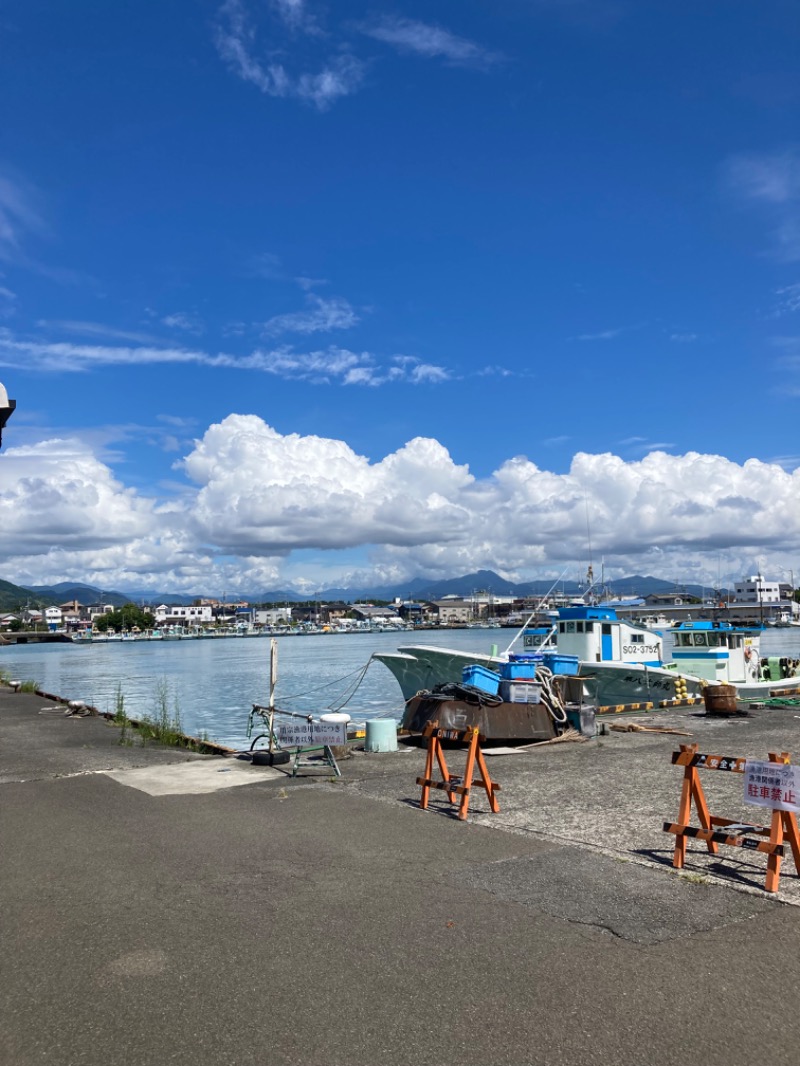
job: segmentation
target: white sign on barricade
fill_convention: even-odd
[[[274,735],[281,747],[307,747],[344,745],[346,741],[346,723],[335,723],[294,720],[290,722],[276,721],[274,725]]]
[[[777,810],[800,812],[800,766],[771,762],[746,760],[744,774],[744,799],[747,804],[766,807]]]

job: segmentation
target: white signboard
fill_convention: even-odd
[[[778,763],[746,760],[744,776],[744,801],[749,804],[800,813],[800,767]]]
[[[274,734],[279,744],[283,747],[302,747],[342,745],[346,743],[346,723],[313,722],[296,720],[284,723],[276,720],[274,727]]]

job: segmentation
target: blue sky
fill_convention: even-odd
[[[513,577],[546,577],[604,559],[608,575],[637,572],[708,581],[753,570],[800,570],[800,445],[795,428],[800,400],[800,23],[789,1],[471,0],[384,5],[286,0],[54,4],[11,0],[0,15],[0,379],[18,403],[0,452],[0,577],[25,583],[78,579],[104,587],[222,591],[445,575],[487,566]]]

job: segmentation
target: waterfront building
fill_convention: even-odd
[[[213,609],[209,603],[198,605],[160,605],[155,608],[154,615],[156,622],[159,626],[164,625],[184,625],[196,626],[210,624],[214,621]]]

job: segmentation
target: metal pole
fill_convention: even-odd
[[[271,638],[270,645],[270,664],[269,687],[269,751],[272,752],[274,745],[274,735],[273,730],[275,709],[274,708],[274,697],[277,678],[278,652],[278,643],[275,638]]]

